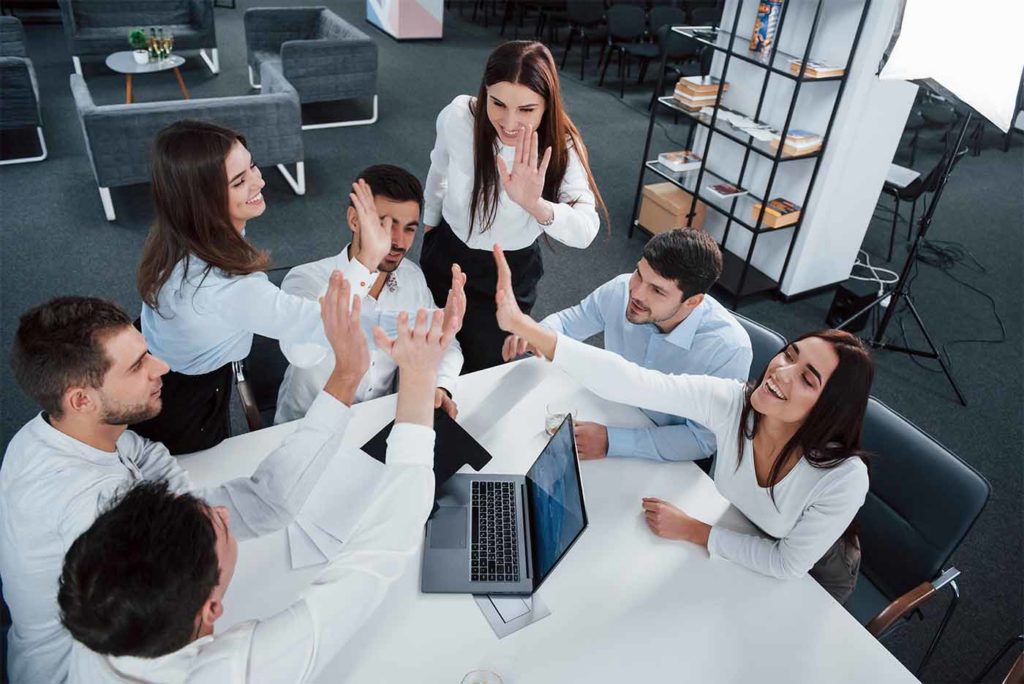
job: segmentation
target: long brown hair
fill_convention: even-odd
[[[152,188],[156,217],[146,240],[137,276],[137,286],[143,302],[155,310],[159,309],[158,295],[178,262],[184,260],[187,274],[190,257],[196,257],[207,264],[203,277],[214,267],[230,275],[244,275],[265,269],[270,261],[267,253],[256,249],[236,230],[230,219],[225,161],[235,143],[247,146],[244,137],[229,129],[206,122],[180,121],[162,129],[155,140],[152,153]]]
[[[542,193],[543,199],[556,203],[569,160],[569,148],[575,149],[587,176],[589,186],[606,221],[610,225],[608,213],[591,171],[586,147],[578,130],[563,106],[556,64],[548,48],[542,43],[530,41],[509,41],[495,49],[488,58],[475,103],[470,105],[474,118],[474,178],[472,195],[470,233],[479,217],[483,230],[489,228],[495,217],[500,189],[496,158],[498,147],[497,133],[486,115],[487,87],[502,82],[523,85],[545,99],[545,110],[537,131],[540,154],[550,145],[552,153]]]
[[[781,471],[792,455],[799,454],[815,468],[832,468],[852,457],[858,457],[866,462],[868,455],[861,450],[861,434],[874,371],[873,361],[866,347],[859,338],[845,331],[830,329],[805,334],[788,344],[810,338],[818,338],[832,345],[839,358],[838,364],[803,423],[782,449],[772,466],[768,475],[769,494],[774,502],[774,487],[780,479]],[[744,440],[752,440],[756,434],[762,415],[751,406],[751,395],[763,382],[769,366],[766,366],[757,381],[747,385],[739,429],[738,467],[742,460]]]

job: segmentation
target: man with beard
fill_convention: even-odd
[[[363,304],[365,312],[393,312],[435,308],[432,296],[420,267],[404,257],[415,241],[423,203],[423,189],[418,179],[406,170],[392,165],[373,165],[356,176],[368,183],[381,219],[392,218],[391,249],[378,266],[379,274]],[[280,387],[274,423],[280,423],[298,419],[305,415],[319,388],[334,366],[334,358],[329,355],[316,366],[303,368],[289,364]],[[347,222],[353,236],[353,242],[345,246],[339,254],[292,268],[281,283],[281,291],[310,299],[323,296],[332,270],[343,268],[349,261],[351,248],[359,246],[360,234],[358,214],[351,204],[347,211]],[[357,391],[355,401],[360,402],[390,394],[393,390],[397,366],[389,356],[378,349],[371,347],[371,364]],[[453,419],[458,411],[452,396],[464,357],[457,341],[453,341],[443,356],[438,372],[438,386],[435,391],[435,408],[443,408]]]
[[[700,230],[678,229],[655,235],[645,246],[635,271],[615,278],[596,289],[578,305],[546,317],[541,324],[580,341],[603,332],[605,348],[641,366],[667,373],[709,375],[746,381],[752,359],[749,337],[735,318],[707,293],[722,273],[722,255],[713,237]],[[576,423],[576,439],[580,458],[639,457],[663,461],[696,460],[711,457],[716,449],[714,435],[703,426],[677,416],[645,410],[654,427],[633,429],[619,428],[581,421]],[[507,361],[530,350],[523,339],[511,334],[504,343],[503,357]]]
[[[8,445],[0,471],[0,569],[5,599],[11,610],[13,625],[8,637],[8,673],[13,683],[66,681],[73,639],[61,625],[57,601],[58,580],[65,554],[78,535],[91,526],[102,507],[120,490],[144,480],[164,480],[172,492],[192,492],[229,512],[232,535],[244,540],[283,528],[294,518],[341,445],[355,391],[368,365],[367,344],[359,323],[359,298],[353,298],[349,315],[350,286],[338,272],[320,306],[325,335],[338,362],[306,416],[289,437],[260,463],[251,477],[238,478],[199,492],[163,444],[142,438],[126,426],[156,416],[161,410],[162,378],[169,366],[149,353],[146,342],[125,312],[112,302],[88,297],[60,297],[22,315],[11,352],[12,373],[23,391],[40,405],[43,411],[21,428]]]

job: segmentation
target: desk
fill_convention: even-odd
[[[717,493],[711,480],[691,463],[668,464],[628,459],[608,459],[581,464],[590,526],[538,593],[551,610],[551,616],[499,641],[469,595],[420,595],[418,561],[395,585],[377,612],[337,659],[328,682],[458,684],[466,672],[481,667],[498,671],[506,684],[663,682],[913,682],[911,674],[810,578],[780,582],[724,561],[712,561],[702,547],[656,538],[642,520],[640,497],[650,494],[674,502],[701,520],[749,531],[752,526]],[[576,406],[580,420],[600,420],[612,425],[639,426],[650,423],[638,409],[598,399],[542,360],[530,359],[461,377],[458,389],[459,421],[494,457],[484,472],[524,474],[544,444],[544,413],[547,402],[564,398]],[[320,569],[289,570],[286,535],[282,532],[240,544],[238,568],[225,600],[226,611],[218,628],[222,630],[239,621],[268,615],[289,605]],[[229,439],[214,449],[180,458],[196,483],[206,485],[253,471],[257,463],[295,427],[287,424]],[[394,417],[394,395],[357,405],[344,442],[358,447]]]

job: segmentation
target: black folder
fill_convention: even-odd
[[[434,425],[435,435],[434,456],[435,492],[439,491],[442,485],[464,465],[468,465],[478,472],[493,458],[479,443],[442,409],[436,409],[434,415]],[[387,438],[394,425],[393,420],[365,444],[361,449],[381,463],[386,463]]]

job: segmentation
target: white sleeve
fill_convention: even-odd
[[[365,512],[352,536],[345,544],[342,552],[307,590],[302,598],[285,611],[258,623],[254,631],[249,659],[250,682],[308,681],[316,679],[381,603],[389,587],[404,571],[417,552],[423,539],[423,527],[433,503],[434,479],[432,468],[434,431],[423,426],[401,423],[395,425],[388,439],[386,471],[373,504]]]
[[[426,226],[438,226],[442,217],[442,206],[447,191],[449,158],[448,145],[444,130],[449,109],[454,105],[448,105],[438,115],[435,126],[436,130],[435,144],[430,154],[431,163],[425,184],[424,193],[423,221]]]
[[[251,477],[234,479],[199,493],[211,506],[225,506],[229,510],[232,530],[239,539],[245,539],[269,533],[287,526],[296,516],[330,461],[339,451],[344,433],[351,415],[351,409],[326,392],[320,392],[294,432],[261,462]]]
[[[691,419],[711,430],[720,443],[734,437],[731,433],[738,429],[739,403],[743,401],[743,382],[701,375],[669,374],[639,366],[612,352],[585,344],[559,333],[553,363],[586,388],[603,398],[620,403]]]
[[[130,457],[135,463],[146,480],[162,480],[167,482],[171,490],[177,492],[191,491],[193,486],[186,471],[179,464],[176,458],[172,457],[163,443],[146,439],[129,430],[125,434],[130,440],[132,453]]]
[[[831,481],[807,506],[788,535],[780,540],[736,532],[717,526],[712,527],[708,541],[708,551],[712,558],[723,558],[760,573],[779,578],[795,578],[807,573],[845,531],[864,502],[869,487],[866,469],[861,467]]]
[[[552,203],[554,214],[553,222],[548,226],[542,226],[544,232],[560,242],[571,247],[586,248],[596,236],[600,227],[600,220],[596,207],[596,199],[590,187],[585,168],[575,149],[570,146],[568,164],[558,193],[557,202]]]

